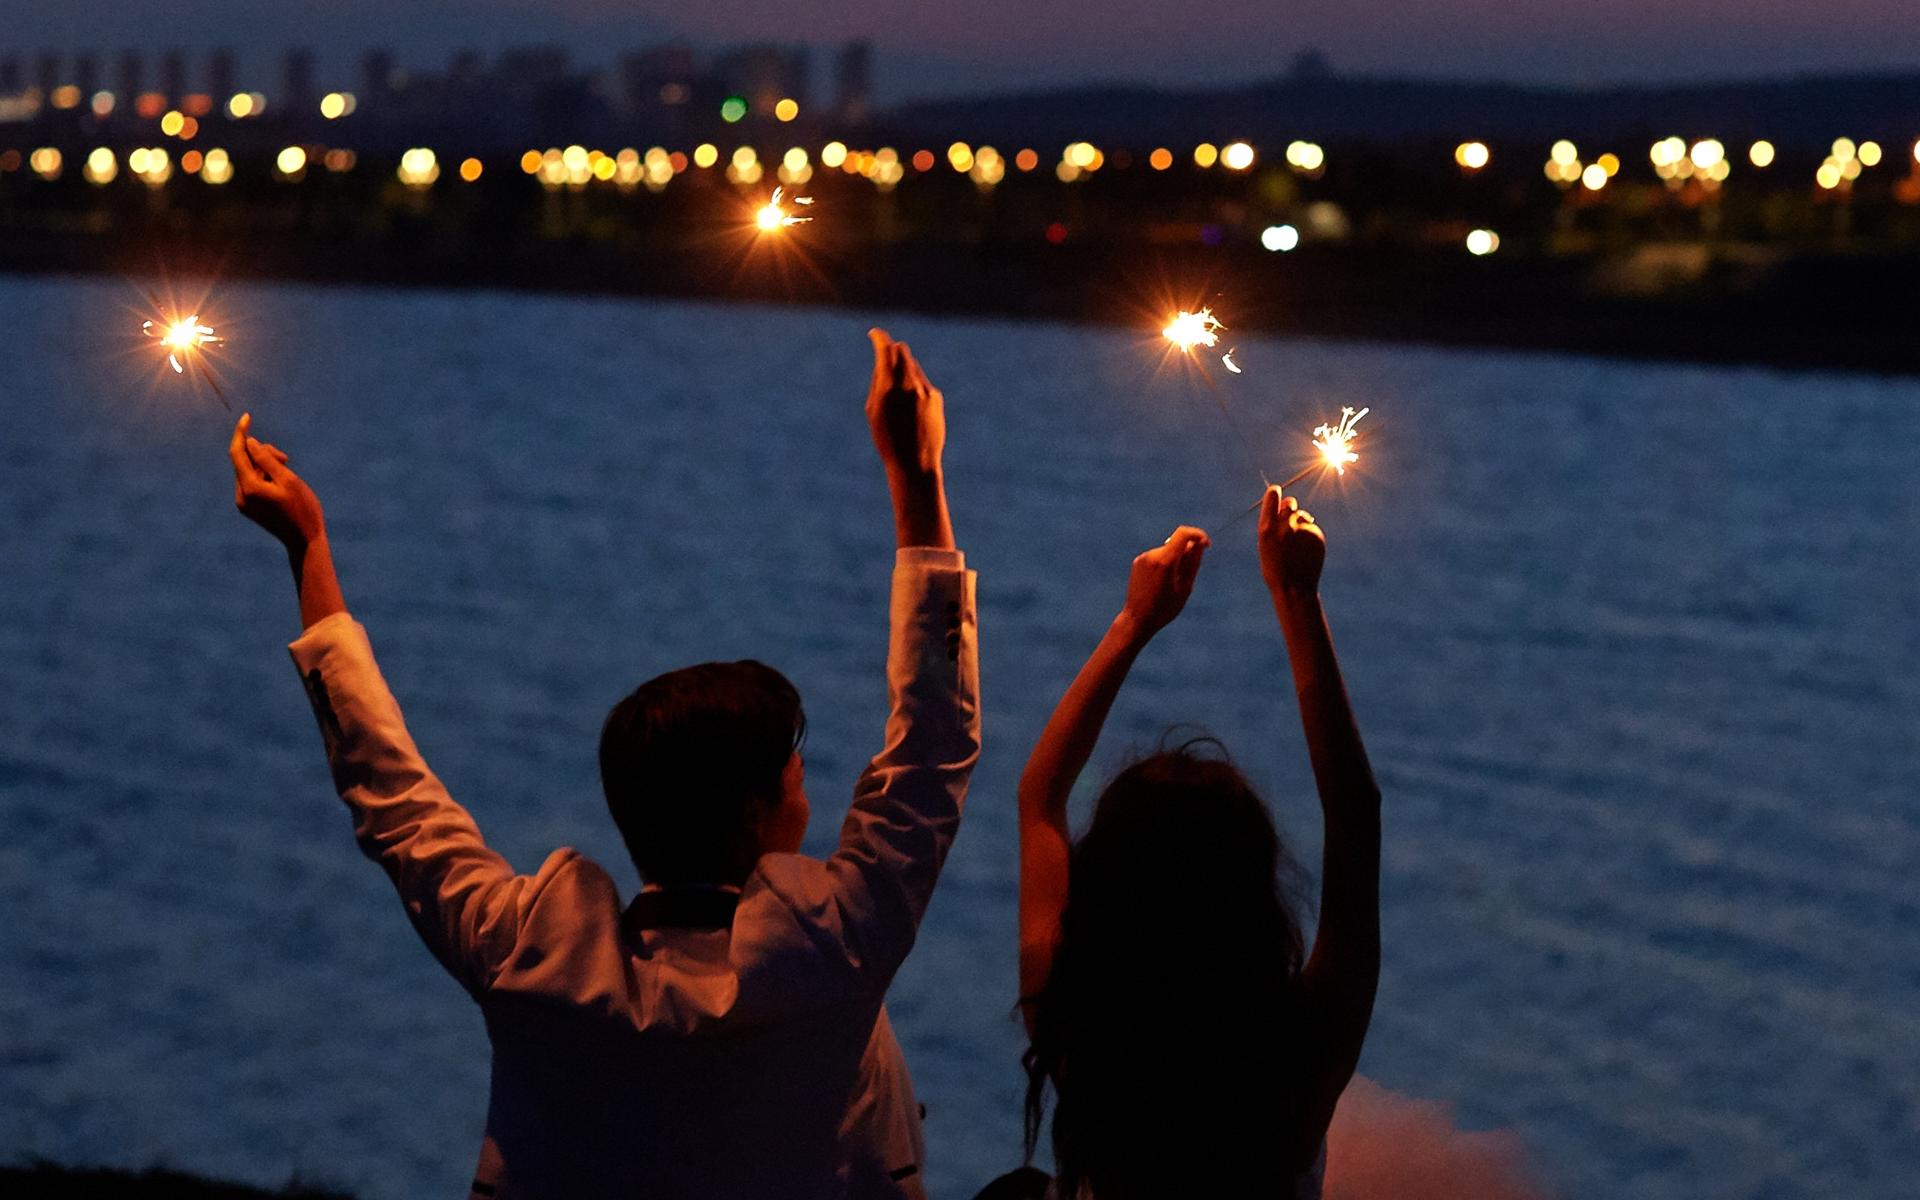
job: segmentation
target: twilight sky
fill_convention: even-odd
[[[604,62],[614,49],[677,36],[704,45],[750,40],[801,41],[825,46],[856,36],[874,41],[882,103],[923,95],[1125,78],[1171,83],[1224,83],[1276,74],[1303,45],[1322,48],[1341,72],[1584,83],[1920,67],[1920,4],[1910,0],[1210,0],[1205,4],[1167,0],[738,0],[710,5],[671,0],[107,0],[6,0],[5,52],[231,45],[241,53],[244,76],[268,82],[279,47],[300,41],[320,51],[324,70],[344,84],[361,49],[374,44],[394,47],[404,65],[437,66],[459,45],[490,51],[519,41],[562,41],[584,62]]]

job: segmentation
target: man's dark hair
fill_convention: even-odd
[[[610,812],[644,881],[658,883],[732,883],[747,865],[745,835],[756,812],[779,799],[783,769],[804,740],[806,723],[798,691],[782,674],[758,661],[701,664],[663,674],[645,683],[613,707],[604,724],[598,751],[602,781]]]

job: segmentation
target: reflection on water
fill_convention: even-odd
[[[1242,338],[1228,406],[1154,367],[1158,334],[913,317],[892,321],[948,394],[955,525],[980,576],[987,746],[962,839],[891,1006],[926,1103],[936,1194],[961,1195],[1018,1160],[1012,782],[1048,708],[1121,600],[1127,561],[1181,520],[1215,526],[1313,454],[1306,435],[1345,405],[1372,406],[1363,461],[1309,498],[1333,542],[1325,590],[1386,796],[1385,972],[1364,1071],[1399,1091],[1450,1102],[1469,1126],[1514,1126],[1570,1196],[1896,1195],[1920,1167],[1916,777],[1920,385],[1910,382]],[[471,1166],[486,1092],[485,1040],[476,1012],[415,942],[380,873],[356,855],[283,645],[296,630],[291,590],[276,550],[232,512],[218,402],[189,396],[138,347],[138,290],[115,282],[0,280],[0,913],[0,1155],[185,1167],[274,1182],[295,1171],[383,1198],[458,1193]],[[525,868],[562,842],[624,862],[598,796],[592,746],[603,711],[641,677],[698,659],[761,656],[789,672],[808,701],[815,849],[837,828],[836,802],[879,739],[889,517],[861,419],[868,315],[486,295],[231,286],[218,297],[229,393],[316,483],[328,505],[346,586],[429,757],[500,848]],[[1183,720],[1218,732],[1266,789],[1310,862],[1319,831],[1282,660],[1244,521],[1212,553],[1189,611],[1141,660],[1098,767]]]

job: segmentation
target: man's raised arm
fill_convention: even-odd
[[[513,948],[524,913],[539,890],[564,861],[564,852],[549,859],[539,877],[515,876],[505,859],[485,846],[478,829],[421,758],[376,663],[364,629],[348,615],[328,545],[323,510],[313,489],[290,468],[285,452],[249,436],[250,416],[241,416],[228,447],[236,475],[236,503],[241,512],[276,536],[287,550],[296,582],[304,633],[289,647],[319,722],[336,788],[354,815],[356,838],[364,852],[383,867],[399,892],[413,925],[438,959],[469,991],[483,991]]]
[[[877,329],[870,332],[876,357],[866,409],[870,430],[886,471],[893,511],[897,547],[890,602],[890,638],[887,668],[890,705],[884,746],[862,775],[829,868],[835,882],[835,918],[850,961],[866,982],[883,989],[908,952],[958,826],[964,797],[979,748],[978,670],[974,580],[954,542],[941,471],[945,429],[943,394],[931,385],[906,345]]]

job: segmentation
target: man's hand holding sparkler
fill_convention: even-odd
[[[1262,575],[1277,607],[1316,596],[1326,553],[1325,537],[1310,513],[1300,509],[1295,498],[1282,495],[1280,487],[1269,487],[1262,500],[1258,528],[1258,538]]]
[[[234,428],[228,451],[236,475],[235,502],[241,513],[276,537],[286,548],[297,585],[303,626],[308,628],[328,616],[346,611],[327,539],[323,509],[315,491],[290,468],[286,452],[250,436],[251,414],[243,414]]]
[[[906,344],[893,341],[883,329],[869,330],[875,356],[866,413],[875,445],[885,468],[894,510],[898,546],[951,549],[955,546],[945,492],[942,462],[945,435],[944,396],[928,380]]]
[[[1205,532],[1191,525],[1176,528],[1164,544],[1139,554],[1133,561],[1129,578],[1127,598],[1117,623],[1129,638],[1143,645],[1179,615],[1190,596],[1204,553],[1212,543]]]

